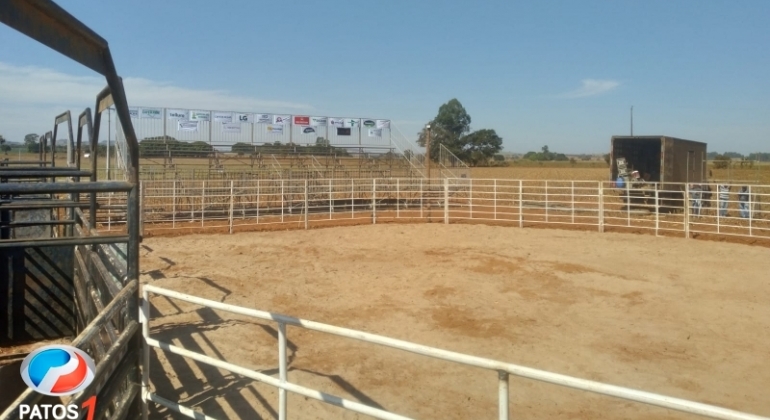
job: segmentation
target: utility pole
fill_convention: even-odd
[[[429,123],[428,125],[426,125],[427,132],[426,149],[426,166],[427,176],[429,180],[431,179],[430,168],[430,137],[431,133],[430,128],[431,128]]]
[[[633,137],[633,106],[631,106],[630,113],[630,129],[631,137]]]

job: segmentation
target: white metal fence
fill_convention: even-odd
[[[692,186],[681,184],[649,184],[639,188],[616,188],[612,182],[545,180],[425,179],[386,179],[219,180],[174,180],[142,181],[141,210],[144,229],[154,231],[169,229],[233,231],[267,228],[278,225],[284,228],[305,228],[357,223],[408,222],[442,222],[487,223],[523,227],[540,225],[606,231],[643,233],[684,237],[750,238],[770,241],[770,186],[760,185],[732,186],[720,195],[717,185]],[[122,228],[124,214],[101,212],[102,228],[110,230]],[[117,204],[114,197],[101,197],[104,204]]]
[[[208,420],[213,418],[164,398],[150,391],[150,346],[244,376],[279,388],[278,419],[283,420],[287,418],[287,391],[381,419],[409,420],[409,418],[380,409],[308,388],[288,381],[287,374],[287,326],[293,326],[397,349],[446,361],[498,372],[498,411],[500,419],[509,419],[509,375],[541,381],[557,385],[666,408],[717,419],[770,420],[768,418],[714,406],[558,374],[494,360],[462,354],[377,335],[264,311],[255,310],[205,299],[149,285],[144,285],[140,319],[142,323],[143,346],[142,395],[144,403],[144,419],[148,416],[147,402],[159,404],[191,418]],[[278,323],[278,378],[198,353],[150,337],[150,293],[206,307]]]

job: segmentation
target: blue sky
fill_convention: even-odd
[[[504,152],[527,152],[547,144],[553,152],[607,152],[610,136],[629,134],[629,108],[634,105],[634,134],[665,134],[709,143],[709,150],[748,152],[770,150],[770,0],[729,0],[481,1],[335,1],[316,2],[212,1],[195,0],[131,1],[59,0],[59,4],[108,40],[119,72],[125,78],[129,105],[180,107],[391,119],[404,135],[413,139],[422,125],[434,116],[442,103],[457,97],[472,117],[472,129],[494,128],[504,140]],[[103,82],[92,72],[2,25],[0,29],[0,134],[13,141],[27,132],[46,132],[49,119],[67,107],[77,112],[90,105]]]

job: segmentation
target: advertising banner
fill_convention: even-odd
[[[190,111],[189,114],[189,120],[192,121],[210,121],[211,115],[210,117],[210,112],[206,111]]]
[[[213,119],[215,122],[228,123],[233,122],[233,114],[229,112],[213,112]]]
[[[162,119],[162,109],[160,108],[141,108],[140,118],[144,118],[157,119]]]
[[[241,131],[241,123],[239,122],[234,122],[236,123],[231,122],[231,123],[221,123],[222,129],[220,130],[224,133],[240,133]]]
[[[187,120],[188,118],[188,113],[186,110],[176,109],[167,109],[167,119],[170,120]]]
[[[181,131],[196,132],[198,131],[199,122],[195,121],[191,121],[179,120],[177,122],[177,131]]]

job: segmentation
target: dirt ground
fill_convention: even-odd
[[[414,224],[341,227],[324,229],[146,238],[142,246],[142,281],[218,301],[290,315],[464,353],[759,414],[770,417],[770,305],[769,249],[762,247],[641,235],[467,225]],[[289,381],[419,419],[497,418],[497,373],[460,365],[289,326]],[[155,338],[277,376],[277,326],[160,297],[154,297],[151,330]],[[158,394],[218,418],[243,419],[276,418],[277,393],[274,388],[170,354],[153,353],[151,378]],[[511,376],[510,409],[514,418],[627,419],[688,419],[697,417]],[[287,407],[291,419],[369,418],[291,393]],[[152,418],[184,418],[156,408]]]

